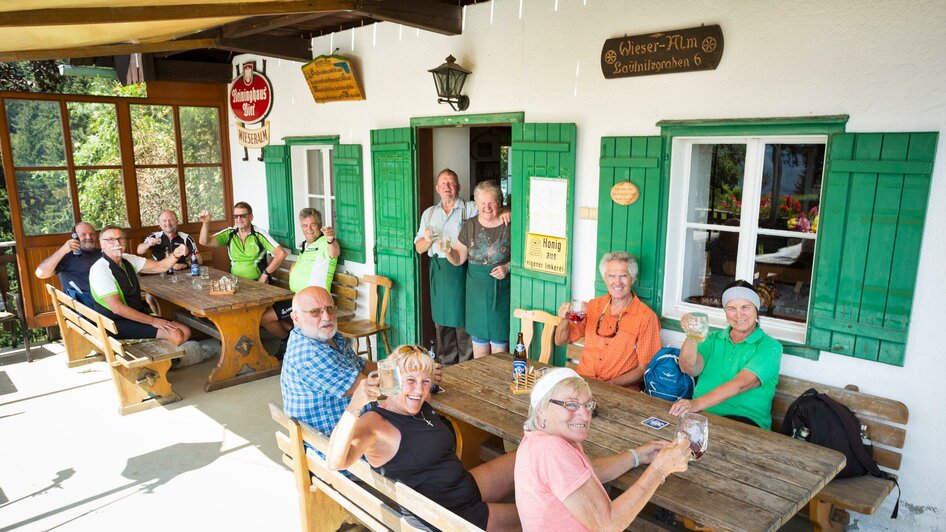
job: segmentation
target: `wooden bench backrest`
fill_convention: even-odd
[[[363,275],[362,282],[370,284],[369,293],[368,320],[376,321],[382,326],[386,324],[386,315],[393,283],[391,279],[383,276],[375,275]],[[379,297],[379,290],[383,290],[383,295]]]
[[[278,447],[284,452],[284,462],[293,469],[297,489],[305,493],[316,487],[338,502],[372,530],[416,530],[402,519],[399,510],[391,507],[348,478],[338,472],[329,470],[323,459],[313,453],[306,453],[304,442],[324,453],[328,446],[328,438],[311,427],[288,416],[279,405],[269,402],[271,416],[289,433],[276,432]],[[441,530],[476,531],[480,529],[402,483],[392,481],[377,473],[362,459],[355,463],[348,471],[380,493]],[[303,510],[303,530],[314,530],[312,508],[306,508],[306,503],[300,500]]]
[[[359,283],[358,278],[344,271],[336,270],[333,277],[332,287],[330,291],[337,307],[342,310],[354,312],[357,307],[357,287]],[[272,279],[273,284],[282,288],[289,289],[289,279],[290,271],[295,263],[295,260],[285,259],[274,273]]]
[[[115,364],[124,360],[126,365],[135,358],[127,355],[123,344],[107,333],[117,334],[117,329],[113,320],[102,315],[96,311],[75,300],[65,293],[51,285],[46,285],[49,292],[60,328],[64,332],[68,329],[80,334],[100,352],[104,354],[108,363]]]
[[[901,425],[906,425],[909,417],[908,409],[902,402],[862,393],[852,389],[839,388],[788,376],[780,375],[772,408],[772,430],[778,430],[788,408],[795,399],[809,389],[814,388],[822,393],[826,393],[831,397],[851,409],[862,423],[868,426],[868,435],[875,445],[873,453],[874,458],[880,466],[893,470],[899,470],[902,454],[896,450],[904,448],[906,429]]]

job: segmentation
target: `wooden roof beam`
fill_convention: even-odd
[[[226,38],[236,38],[245,37],[264,32],[296,24],[301,24],[316,19],[325,17],[333,14],[328,12],[317,13],[285,15],[274,17],[252,17],[224,25],[220,27],[221,35]]]
[[[462,7],[458,5],[447,4],[430,0],[356,0],[354,11],[359,14],[373,18],[390,22],[397,23],[446,35],[458,35],[462,33]]]
[[[103,7],[57,8],[10,11],[0,12],[0,27],[25,27],[98,24],[196,19],[230,17],[246,17],[250,16],[296,14],[354,10],[356,0],[280,0],[271,2],[244,2],[202,3],[168,6],[125,6]]]
[[[256,36],[237,39],[219,39],[213,48],[242,53],[248,53],[301,62],[307,62],[312,59],[311,44],[311,39],[289,38],[277,38],[266,36]]]
[[[154,43],[126,43],[111,45],[56,49],[0,52],[0,62],[52,59],[59,59],[124,55],[136,53],[145,53],[169,51],[182,51],[195,49],[216,47],[219,41],[215,39],[186,39],[188,40],[169,41]]]

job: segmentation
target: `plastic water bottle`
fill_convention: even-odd
[[[435,351],[435,344],[434,340],[430,340],[428,348],[428,353],[435,363],[437,362]],[[431,393],[439,393],[440,389],[439,385],[433,384],[431,388]]]
[[[191,276],[195,277],[200,275],[200,265],[197,260],[196,253],[192,253],[191,257],[190,274]]]
[[[77,256],[81,256],[82,254],[81,249],[77,249],[72,251],[72,255]],[[73,234],[72,232],[72,239],[78,240],[78,234],[74,232]]]

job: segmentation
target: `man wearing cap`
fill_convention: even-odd
[[[779,342],[762,331],[757,320],[760,300],[752,285],[744,281],[737,281],[727,286],[722,295],[721,300],[729,325],[726,329],[712,332],[700,343],[687,339],[682,346],[679,360],[681,369],[693,377],[699,376],[692,400],[680,399],[670,408],[670,415],[677,415],[704,410],[767,430],[771,429],[771,407],[777,385],[783,348]],[[690,317],[688,313],[681,318],[681,325]]]

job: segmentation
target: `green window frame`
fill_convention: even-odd
[[[363,179],[363,163],[362,146],[358,144],[340,144],[340,136],[283,137],[284,144],[276,144],[265,147],[263,151],[266,170],[270,234],[287,249],[298,251],[296,239],[296,219],[292,181],[292,147],[300,145],[330,145],[334,154],[332,160],[335,197],[335,225],[341,246],[341,259],[361,263],[366,261]]]
[[[662,173],[664,185],[670,182],[673,140],[677,137],[823,135],[828,137],[822,195],[820,233],[816,247],[805,344],[786,344],[786,353],[814,359],[823,351],[903,366],[908,328],[938,133],[845,133],[847,115],[821,117],[727,120],[658,121],[663,140]],[[666,247],[664,243],[657,256],[655,311],[662,308]],[[668,186],[662,186],[658,192],[661,199],[660,220],[665,221],[670,208]],[[666,243],[666,224],[660,222],[658,242]],[[680,330],[676,321],[663,318],[663,327]],[[599,230],[599,256],[603,241]]]

